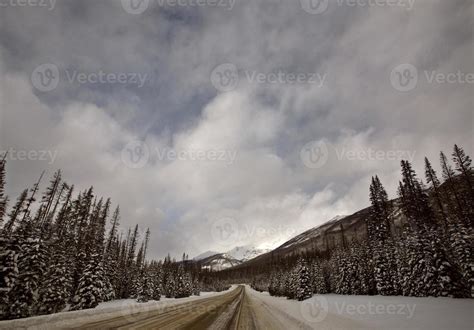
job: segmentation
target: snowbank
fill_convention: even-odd
[[[272,297],[266,292],[261,293],[247,287],[248,292],[251,298],[266,306],[275,317],[285,324],[294,324],[296,320],[313,329],[413,329],[472,330],[474,326],[474,300],[470,299],[435,298],[431,297],[426,298],[373,296],[348,296],[331,294],[325,295],[315,295],[310,299],[300,302],[282,297]]]
[[[110,318],[130,315],[130,317],[138,313],[145,312],[156,311],[166,307],[172,306],[213,296],[224,294],[236,288],[233,285],[229,290],[220,292],[202,292],[200,296],[193,296],[185,298],[176,299],[172,298],[163,298],[159,301],[152,301],[145,303],[138,303],[133,299],[127,299],[117,300],[101,303],[95,308],[77,311],[64,312],[53,314],[14,320],[4,321],[0,321],[0,329],[54,329],[70,327],[83,323],[95,322]]]

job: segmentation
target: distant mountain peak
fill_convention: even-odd
[[[200,260],[205,259],[211,256],[219,254],[219,252],[209,250],[209,251],[204,252],[194,257],[193,260],[199,261]]]
[[[194,261],[200,261],[203,268],[207,268],[211,270],[216,271],[224,269],[235,266],[244,262],[252,259],[262,254],[266,253],[270,251],[270,249],[261,249],[257,248],[253,245],[245,245],[241,246],[238,246],[228,251],[223,253],[212,251],[207,251],[198,255],[199,256],[194,257]]]

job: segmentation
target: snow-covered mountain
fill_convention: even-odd
[[[224,269],[238,265],[244,262],[252,259],[258,256],[270,251],[270,249],[259,249],[252,245],[248,245],[244,246],[239,246],[232,249],[226,252],[222,253],[217,252],[213,251],[207,251],[198,255],[199,256],[194,257],[194,261],[200,261],[203,268],[207,268],[211,270],[216,271]]]
[[[215,255],[219,254],[219,252],[215,251],[206,251],[194,257],[193,260],[198,261],[209,257]]]
[[[339,221],[347,217],[346,215],[337,215],[323,224],[310,229],[306,231],[301,234],[296,236],[278,247],[278,249],[283,249],[288,248],[295,245],[299,245],[304,243],[314,238],[320,236],[321,232],[330,227]]]
[[[233,258],[229,255],[225,253],[220,253],[222,254],[216,254],[203,259],[199,260],[203,269],[208,269],[212,271],[218,271],[242,264],[242,261]]]
[[[245,261],[252,259],[262,254],[266,253],[270,251],[270,249],[259,249],[252,245],[247,245],[245,246],[239,246],[232,249],[226,252],[226,254],[227,254],[238,260]]]

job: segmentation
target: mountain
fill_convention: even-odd
[[[342,215],[338,215],[321,225],[310,229],[295,237],[286,242],[276,249],[285,249],[290,247],[294,245],[301,245],[310,240],[317,237],[326,229],[337,223],[348,216]]]
[[[246,261],[250,260],[262,254],[266,253],[270,251],[270,249],[259,249],[252,245],[245,245],[236,247],[226,252],[222,253],[211,251],[207,251],[193,258],[193,260],[201,263],[202,267],[215,271],[226,269],[235,266],[239,265]]]
[[[232,269],[251,268],[255,266],[267,263],[276,258],[285,257],[289,256],[317,250],[322,251],[330,250],[347,242],[355,238],[366,237],[365,219],[370,215],[370,207],[368,207],[348,216],[338,216],[331,219],[325,223],[310,229],[294,237],[273,250],[263,254],[236,266]]]
[[[217,254],[204,258],[199,261],[203,269],[208,269],[212,271],[218,271],[236,266],[240,265],[242,262],[225,253],[220,253],[222,254]]]
[[[259,249],[252,245],[247,245],[245,246],[240,246],[236,247],[231,250],[229,250],[226,254],[231,256],[235,259],[243,261],[247,261],[252,259],[262,254],[266,253],[270,251],[270,249]]]
[[[193,258],[193,260],[197,261],[208,258],[208,257],[213,256],[219,254],[219,252],[213,251],[206,251]]]
[[[367,236],[366,220],[370,215],[371,207],[367,207],[348,216],[337,216],[328,221],[323,224],[310,229],[294,237],[270,252],[265,253],[236,266],[233,269],[243,270],[271,262],[274,258],[281,258],[304,253],[318,251],[322,252],[329,251],[338,246],[342,246],[353,240],[362,240]],[[404,218],[398,204],[397,200],[391,200],[394,207],[392,216],[393,222],[393,231],[399,231]]]

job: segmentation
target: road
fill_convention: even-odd
[[[244,286],[239,286],[228,293],[214,297],[204,298],[196,301],[165,307],[161,309],[129,315],[120,316],[96,322],[81,324],[77,329],[273,329],[287,329],[288,327],[283,325],[272,316],[270,311],[262,304],[249,296]]]

